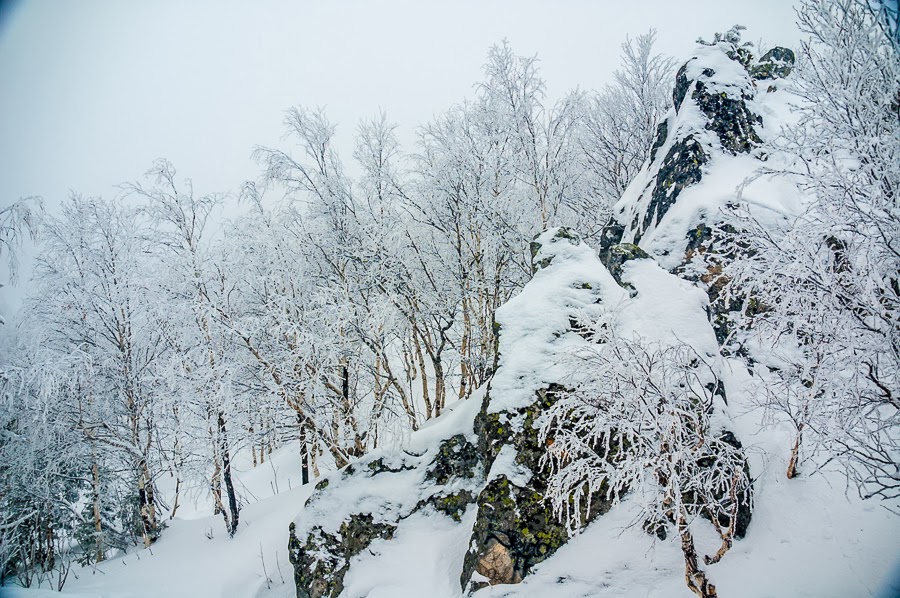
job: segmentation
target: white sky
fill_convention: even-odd
[[[797,36],[791,0],[643,0],[632,2],[598,0],[416,1],[223,1],[25,0],[0,13],[0,207],[28,195],[43,195],[51,211],[72,189],[86,195],[114,196],[116,183],[138,179],[158,156],[172,160],[181,175],[192,177],[198,192],[233,190],[260,172],[248,157],[254,145],[279,144],[283,112],[291,105],[326,106],[331,119],[339,124],[339,143],[348,148],[357,121],[383,108],[400,127],[401,140],[411,140],[416,125],[471,94],[489,47],[507,37],[517,54],[538,54],[552,100],[572,87],[599,89],[619,64],[619,46],[625,37],[658,28],[658,49],[683,60],[699,35],[708,38],[738,22],[747,26],[746,39],[796,47]]]

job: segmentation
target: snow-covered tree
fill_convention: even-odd
[[[239,503],[232,475],[231,461],[237,444],[249,426],[235,425],[232,415],[236,411],[234,389],[227,357],[229,350],[216,320],[221,316],[230,281],[215,262],[208,238],[210,216],[221,206],[222,197],[217,195],[195,196],[191,180],[177,181],[175,168],[167,161],[161,159],[147,175],[151,185],[131,184],[127,189],[136,197],[144,200],[143,210],[150,220],[154,253],[166,274],[160,276],[158,283],[166,295],[169,316],[163,330],[173,367],[178,371],[170,388],[180,399],[172,408],[172,416],[176,421],[166,443],[172,447],[171,461],[179,470],[176,488],[180,489],[183,465],[191,451],[186,444],[205,435],[209,441],[200,471],[208,475],[215,514],[222,514],[227,532],[233,536],[239,521]],[[176,490],[172,509],[177,509],[180,496]],[[242,434],[234,432],[237,426]]]
[[[116,203],[73,195],[63,208],[61,217],[46,217],[41,228],[44,243],[37,259],[34,294],[28,300],[26,324],[49,361],[80,353],[91,369],[90,386],[77,396],[60,397],[72,410],[68,424],[116,456],[122,476],[129,480],[144,544],[149,545],[158,537],[160,526],[155,484],[159,471],[158,435],[159,389],[155,368],[166,349],[159,330],[161,304],[152,277],[148,277],[146,239],[140,234],[137,213]]]
[[[731,267],[731,290],[744,298],[748,342],[776,347],[754,355],[773,371],[762,371],[764,404],[774,416],[786,416],[797,431],[786,475],[797,475],[804,456],[824,450],[824,458],[838,457],[863,496],[900,497],[900,230],[900,55],[893,39],[886,35],[873,4],[865,0],[802,1],[798,12],[800,26],[809,37],[803,45],[790,89],[799,96],[798,121],[775,144],[775,148],[798,158],[785,169],[771,169],[768,174],[791,176],[811,199],[805,209],[778,232],[748,220],[747,231],[736,240],[741,258]]]
[[[657,137],[657,130],[672,105],[671,83],[674,70],[674,60],[653,51],[657,32],[651,29],[648,33],[627,39],[622,45],[622,66],[613,74],[613,81],[588,98],[579,139],[583,159],[588,174],[589,187],[579,203],[579,211],[583,213],[584,225],[577,228],[586,235],[590,235],[605,222],[604,217],[647,161]]]
[[[6,207],[0,209],[0,257],[6,256],[8,273],[11,283],[16,284],[18,272],[18,261],[17,252],[20,247],[25,235],[30,235],[33,241],[38,230],[37,219],[43,211],[43,202],[41,197],[30,197],[21,199]]]
[[[688,587],[701,598],[713,597],[717,593],[700,566],[691,524],[705,516],[720,535],[723,544],[714,556],[704,559],[708,565],[719,561],[731,545],[736,532],[741,502],[748,500],[749,472],[741,446],[728,431],[715,428],[713,416],[719,382],[712,369],[687,345],[661,346],[642,339],[627,340],[603,333],[598,344],[581,350],[570,358],[574,373],[570,387],[551,408],[540,432],[549,448],[545,459],[551,468],[547,494],[558,516],[574,534],[582,529],[593,500],[604,499],[616,504],[628,498],[637,503],[644,528],[661,535],[673,523],[680,539],[686,567],[685,577]]]

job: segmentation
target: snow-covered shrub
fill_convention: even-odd
[[[730,546],[738,528],[740,507],[749,500],[750,475],[740,443],[728,432],[716,426],[714,402],[719,383],[712,368],[692,349],[683,343],[669,346],[609,337],[601,343],[579,351],[573,358],[576,373],[573,387],[553,405],[541,430],[548,446],[546,460],[551,468],[548,494],[557,514],[575,534],[583,525],[582,514],[590,510],[589,500],[598,493],[616,503],[628,497],[639,503],[644,526],[664,537],[667,525],[675,524],[686,562],[686,583],[699,596],[715,596],[715,590],[699,567],[690,523],[701,516],[709,519],[722,539],[722,546],[715,556],[705,558],[708,565],[718,561]]]
[[[810,198],[804,210],[779,231],[753,222],[746,213],[746,232],[737,239],[746,249],[726,273],[733,278],[729,290],[744,298],[744,323],[750,332],[737,336],[756,349],[751,355],[766,365],[761,374],[765,406],[774,417],[792,422],[796,433],[787,472],[789,478],[797,474],[802,461],[821,451],[816,467],[837,456],[863,497],[900,497],[900,234],[900,56],[896,42],[883,28],[874,4],[863,0],[807,1],[803,2],[799,11],[800,28],[809,35],[788,86],[800,99],[796,125],[787,128],[773,149],[799,157],[791,165],[770,167],[768,173],[792,177]]]

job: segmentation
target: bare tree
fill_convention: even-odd
[[[700,566],[691,524],[699,517],[706,516],[723,541],[716,554],[704,560],[708,565],[719,561],[732,544],[742,501],[748,500],[749,473],[743,452],[730,434],[714,428],[711,421],[718,381],[713,371],[694,351],[685,345],[661,346],[607,336],[598,345],[583,349],[571,359],[575,370],[574,387],[552,406],[540,433],[549,447],[545,459],[551,467],[548,496],[558,516],[574,534],[581,529],[592,502],[598,498],[618,503],[629,494],[640,508],[639,519],[647,529],[659,533],[673,523],[681,540],[687,586],[700,598],[716,597],[716,591]]]
[[[775,348],[755,357],[774,370],[763,374],[767,409],[792,421],[797,435],[790,449],[787,477],[798,475],[804,458],[819,452],[824,459],[813,463],[811,469],[836,456],[864,497],[895,498],[900,495],[900,282],[900,213],[897,206],[900,180],[900,55],[865,0],[803,1],[798,11],[800,27],[810,37],[803,45],[790,89],[804,100],[798,109],[799,122],[775,142],[778,149],[799,157],[796,163],[785,169],[767,169],[766,174],[792,177],[809,197],[806,208],[778,231],[756,223],[744,207],[737,208],[746,223],[745,232],[735,240],[738,259],[730,269],[731,291],[743,299],[746,331],[736,333]]]

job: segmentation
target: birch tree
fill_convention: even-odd
[[[776,346],[765,361],[774,371],[765,385],[765,408],[793,423],[796,436],[789,450],[788,478],[801,473],[804,459],[821,452],[823,460],[812,460],[808,472],[836,456],[864,497],[896,498],[900,493],[900,301],[900,214],[897,191],[900,187],[900,60],[895,41],[886,35],[872,4],[861,0],[803,1],[798,12],[800,28],[807,34],[791,86],[801,99],[798,125],[788,128],[776,147],[799,157],[789,169],[765,172],[770,175],[793,177],[811,200],[803,211],[778,232],[754,223],[746,213],[747,232],[736,241],[744,249],[731,269],[733,292],[743,298],[747,339]]]

